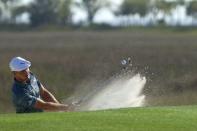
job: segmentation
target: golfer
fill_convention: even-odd
[[[23,58],[19,57],[15,57],[10,61],[9,65],[14,77],[14,81],[13,85],[12,90],[13,103],[16,109],[16,113],[30,113],[34,112],[53,111],[70,111],[71,107],[67,105],[61,104],[59,103],[52,93],[49,92],[40,82],[36,77],[30,70],[29,67],[31,66],[31,62],[28,61]]]

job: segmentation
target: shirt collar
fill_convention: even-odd
[[[15,84],[16,84],[22,87],[26,87],[29,83],[30,85],[30,82],[32,78],[32,74],[30,72],[30,79],[25,82],[21,82],[17,80],[14,78],[14,80]]]

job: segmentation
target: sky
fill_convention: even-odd
[[[181,25],[185,26],[193,24],[197,25],[197,19],[187,15],[186,8],[185,6],[178,6],[170,11],[170,14],[165,14],[164,12],[160,11],[159,10],[156,14],[152,12],[151,14],[151,12],[147,14],[143,17],[138,14],[132,14],[125,16],[115,16],[112,11],[113,10],[117,10],[123,1],[124,0],[107,0],[110,1],[112,4],[109,9],[105,7],[100,9],[95,15],[93,20],[95,24],[96,23],[103,23],[110,24],[115,26],[122,25],[123,22],[123,26],[131,25],[138,25],[145,26],[151,24],[149,23],[153,23],[153,24],[159,19],[164,19],[164,22],[168,25],[173,26],[178,24]],[[84,10],[77,7],[72,6],[72,8],[71,10],[73,15],[72,19],[73,23],[77,24],[78,23],[83,22],[87,20],[87,14]],[[19,23],[29,23],[29,14],[27,13],[25,13],[21,15],[15,20]],[[30,4],[28,3],[34,1],[32,0],[21,0],[21,4]],[[175,1],[173,0],[165,0],[168,1]],[[79,2],[82,0],[75,0]],[[188,1],[192,1],[190,0],[185,0]]]

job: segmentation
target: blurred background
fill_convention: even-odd
[[[132,64],[126,71],[130,71],[136,74],[139,73],[146,78],[146,83],[141,93],[146,96],[145,103],[146,106],[179,105],[189,105],[197,103],[197,0],[92,0],[0,0],[0,97],[0,113],[15,112],[11,100],[11,90],[13,79],[8,64],[12,57],[17,56],[23,57],[31,61],[32,65],[31,69],[40,80],[60,101],[64,101],[72,96],[77,90],[87,89],[92,92],[91,87],[98,87],[118,74],[121,74],[125,68],[121,61],[129,58]],[[83,93],[84,97],[89,93]]]

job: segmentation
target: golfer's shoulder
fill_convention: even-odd
[[[25,93],[26,92],[25,88],[17,84],[13,84],[12,91],[13,94],[16,95],[21,95]]]

